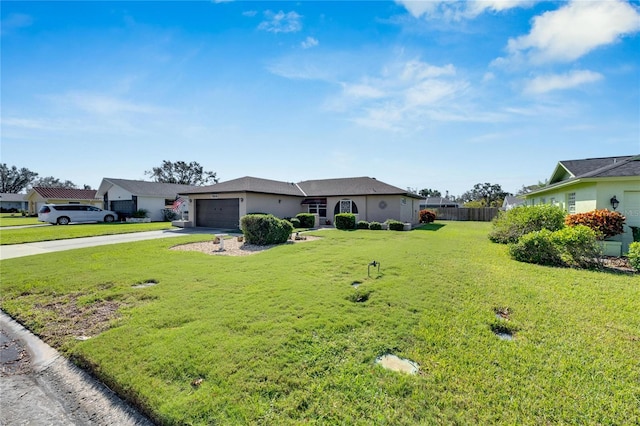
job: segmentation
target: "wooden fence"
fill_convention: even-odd
[[[438,220],[467,221],[479,221],[490,222],[497,216],[499,209],[497,208],[435,208],[437,219]]]

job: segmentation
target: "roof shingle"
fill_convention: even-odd
[[[91,190],[67,188],[45,187],[33,187],[32,189],[41,196],[46,199],[63,199],[86,200],[91,200],[96,199],[97,190]]]

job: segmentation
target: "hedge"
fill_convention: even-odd
[[[296,218],[299,219],[301,228],[311,228],[315,227],[315,215],[310,213],[300,213],[296,215]]]
[[[280,244],[285,242],[289,239],[290,235],[293,230],[291,223],[283,219],[279,219],[272,215],[252,214],[241,217],[241,228],[247,243],[258,245]]]
[[[350,213],[340,213],[335,216],[335,228],[343,230],[355,229],[356,225],[356,218],[354,214]]]

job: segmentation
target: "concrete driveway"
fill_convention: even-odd
[[[152,239],[176,237],[194,234],[205,234],[218,235],[224,233],[224,230],[207,228],[179,228],[177,229],[163,230],[134,233],[78,238],[62,240],[29,243],[12,245],[4,245],[0,246],[0,260],[46,253],[90,247],[146,240]]]

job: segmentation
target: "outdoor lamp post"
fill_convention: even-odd
[[[615,195],[610,199],[610,203],[614,211],[616,210],[619,204],[619,202],[616,197]]]

